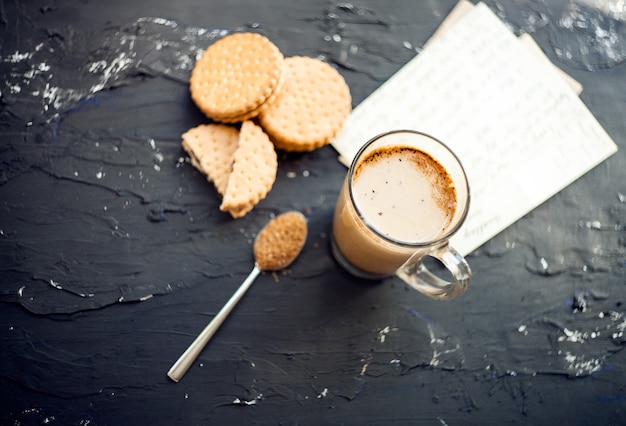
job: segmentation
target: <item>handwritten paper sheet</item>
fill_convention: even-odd
[[[435,39],[430,41],[425,49],[355,109],[332,144],[346,162],[350,162],[362,144],[377,134],[394,129],[414,129],[430,134],[446,143],[461,159],[469,180],[471,192],[470,212],[465,224],[451,242],[461,254],[468,254],[617,151],[616,145],[551,63],[525,47],[484,4],[479,4]]]

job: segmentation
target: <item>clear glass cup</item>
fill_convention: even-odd
[[[334,257],[342,267],[355,276],[367,279],[380,279],[396,275],[412,287],[434,299],[452,299],[464,293],[470,285],[471,270],[467,262],[449,243],[450,238],[460,229],[468,213],[470,197],[468,181],[462,165],[457,157],[445,144],[426,134],[410,130],[396,130],[379,135],[367,142],[354,157],[339,195],[334,215],[331,244]],[[427,255],[439,260],[451,273],[452,281],[441,278],[430,271],[422,262]],[[422,173],[419,168],[426,164],[424,170],[437,170],[444,173]],[[395,162],[382,164],[378,156]],[[370,192],[378,197],[365,198]],[[424,203],[424,199],[437,201]]]

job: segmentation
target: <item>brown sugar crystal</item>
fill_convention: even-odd
[[[299,212],[291,211],[280,215],[268,223],[260,232],[255,241],[253,248],[256,263],[260,270],[273,271],[283,269],[293,262],[300,252],[306,240],[307,234],[307,223],[305,217]]]

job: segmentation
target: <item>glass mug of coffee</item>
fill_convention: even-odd
[[[467,215],[470,197],[468,182],[463,168],[456,155],[441,142],[426,134],[409,130],[396,130],[374,137],[361,148],[353,160],[339,195],[333,219],[332,252],[338,263],[354,276],[375,280],[397,275],[413,288],[435,299],[452,299],[464,293],[470,284],[471,270],[465,259],[449,244],[449,239],[459,230]],[[427,255],[437,259],[451,272],[452,280],[448,281],[432,273],[422,262]]]

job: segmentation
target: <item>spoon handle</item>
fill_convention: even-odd
[[[219,312],[203,330],[174,364],[168,372],[167,376],[177,383],[182,378],[200,353],[239,301],[249,288],[261,271],[256,264],[253,269],[241,285]]]

